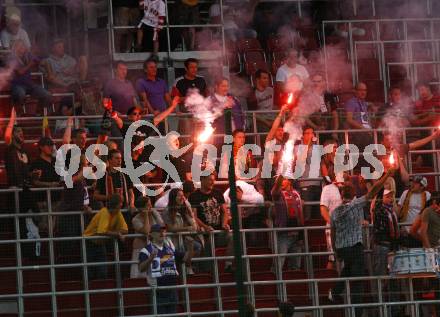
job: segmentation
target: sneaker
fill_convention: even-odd
[[[186,267],[186,274],[189,275],[194,275],[195,273],[192,267]]]
[[[328,294],[328,300],[333,303],[335,302],[335,298],[333,292],[333,290],[331,289],[329,289]]]

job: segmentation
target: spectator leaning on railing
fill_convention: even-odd
[[[128,227],[121,212],[122,200],[120,194],[114,194],[109,197],[107,207],[104,207],[94,216],[84,232],[84,237],[101,236],[105,236],[124,241],[125,237],[124,235],[128,233]],[[103,239],[87,239],[86,243],[87,255],[87,263],[98,262],[105,262],[106,260],[107,249],[106,248],[107,240]],[[88,266],[88,275],[89,279],[105,279],[107,276],[107,269],[106,265]]]

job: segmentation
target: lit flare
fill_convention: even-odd
[[[287,103],[288,105],[292,104],[293,100],[293,93],[289,93],[288,96]]]
[[[205,128],[202,133],[200,133],[198,137],[198,141],[202,143],[206,142],[211,136],[215,130],[211,125],[206,125]]]
[[[389,163],[390,165],[394,165],[395,163],[395,159],[393,153],[391,153],[389,159]]]

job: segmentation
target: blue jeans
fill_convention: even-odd
[[[52,102],[52,97],[50,93],[45,89],[35,84],[29,84],[27,85],[13,85],[11,89],[12,99],[14,105],[23,105],[27,94],[31,94],[30,95],[35,98],[39,100],[40,107],[44,107],[49,108]]]
[[[301,253],[303,249],[303,241],[299,239],[299,234],[289,235],[288,232],[278,232],[277,237],[277,241],[278,253],[283,254],[290,252],[295,253]],[[294,257],[289,257],[292,262],[288,264],[291,269],[301,269],[301,256],[292,256]],[[285,257],[281,256],[283,257],[279,257],[281,268],[283,268],[285,260]]]
[[[104,244],[96,244],[91,241],[86,241],[87,251],[86,249],[87,257],[87,263],[98,262],[102,262],[106,261],[106,248]],[[93,279],[105,279],[107,276],[107,265],[99,265],[95,266],[88,266],[88,278],[92,280]]]

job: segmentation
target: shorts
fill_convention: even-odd
[[[154,28],[150,26],[144,24],[143,23],[141,27],[143,32],[143,36],[142,47],[143,51],[152,51],[153,49],[153,44]],[[158,31],[158,35],[159,45],[160,48],[164,48],[167,46],[166,43],[166,31],[167,30],[163,29],[160,31]]]

